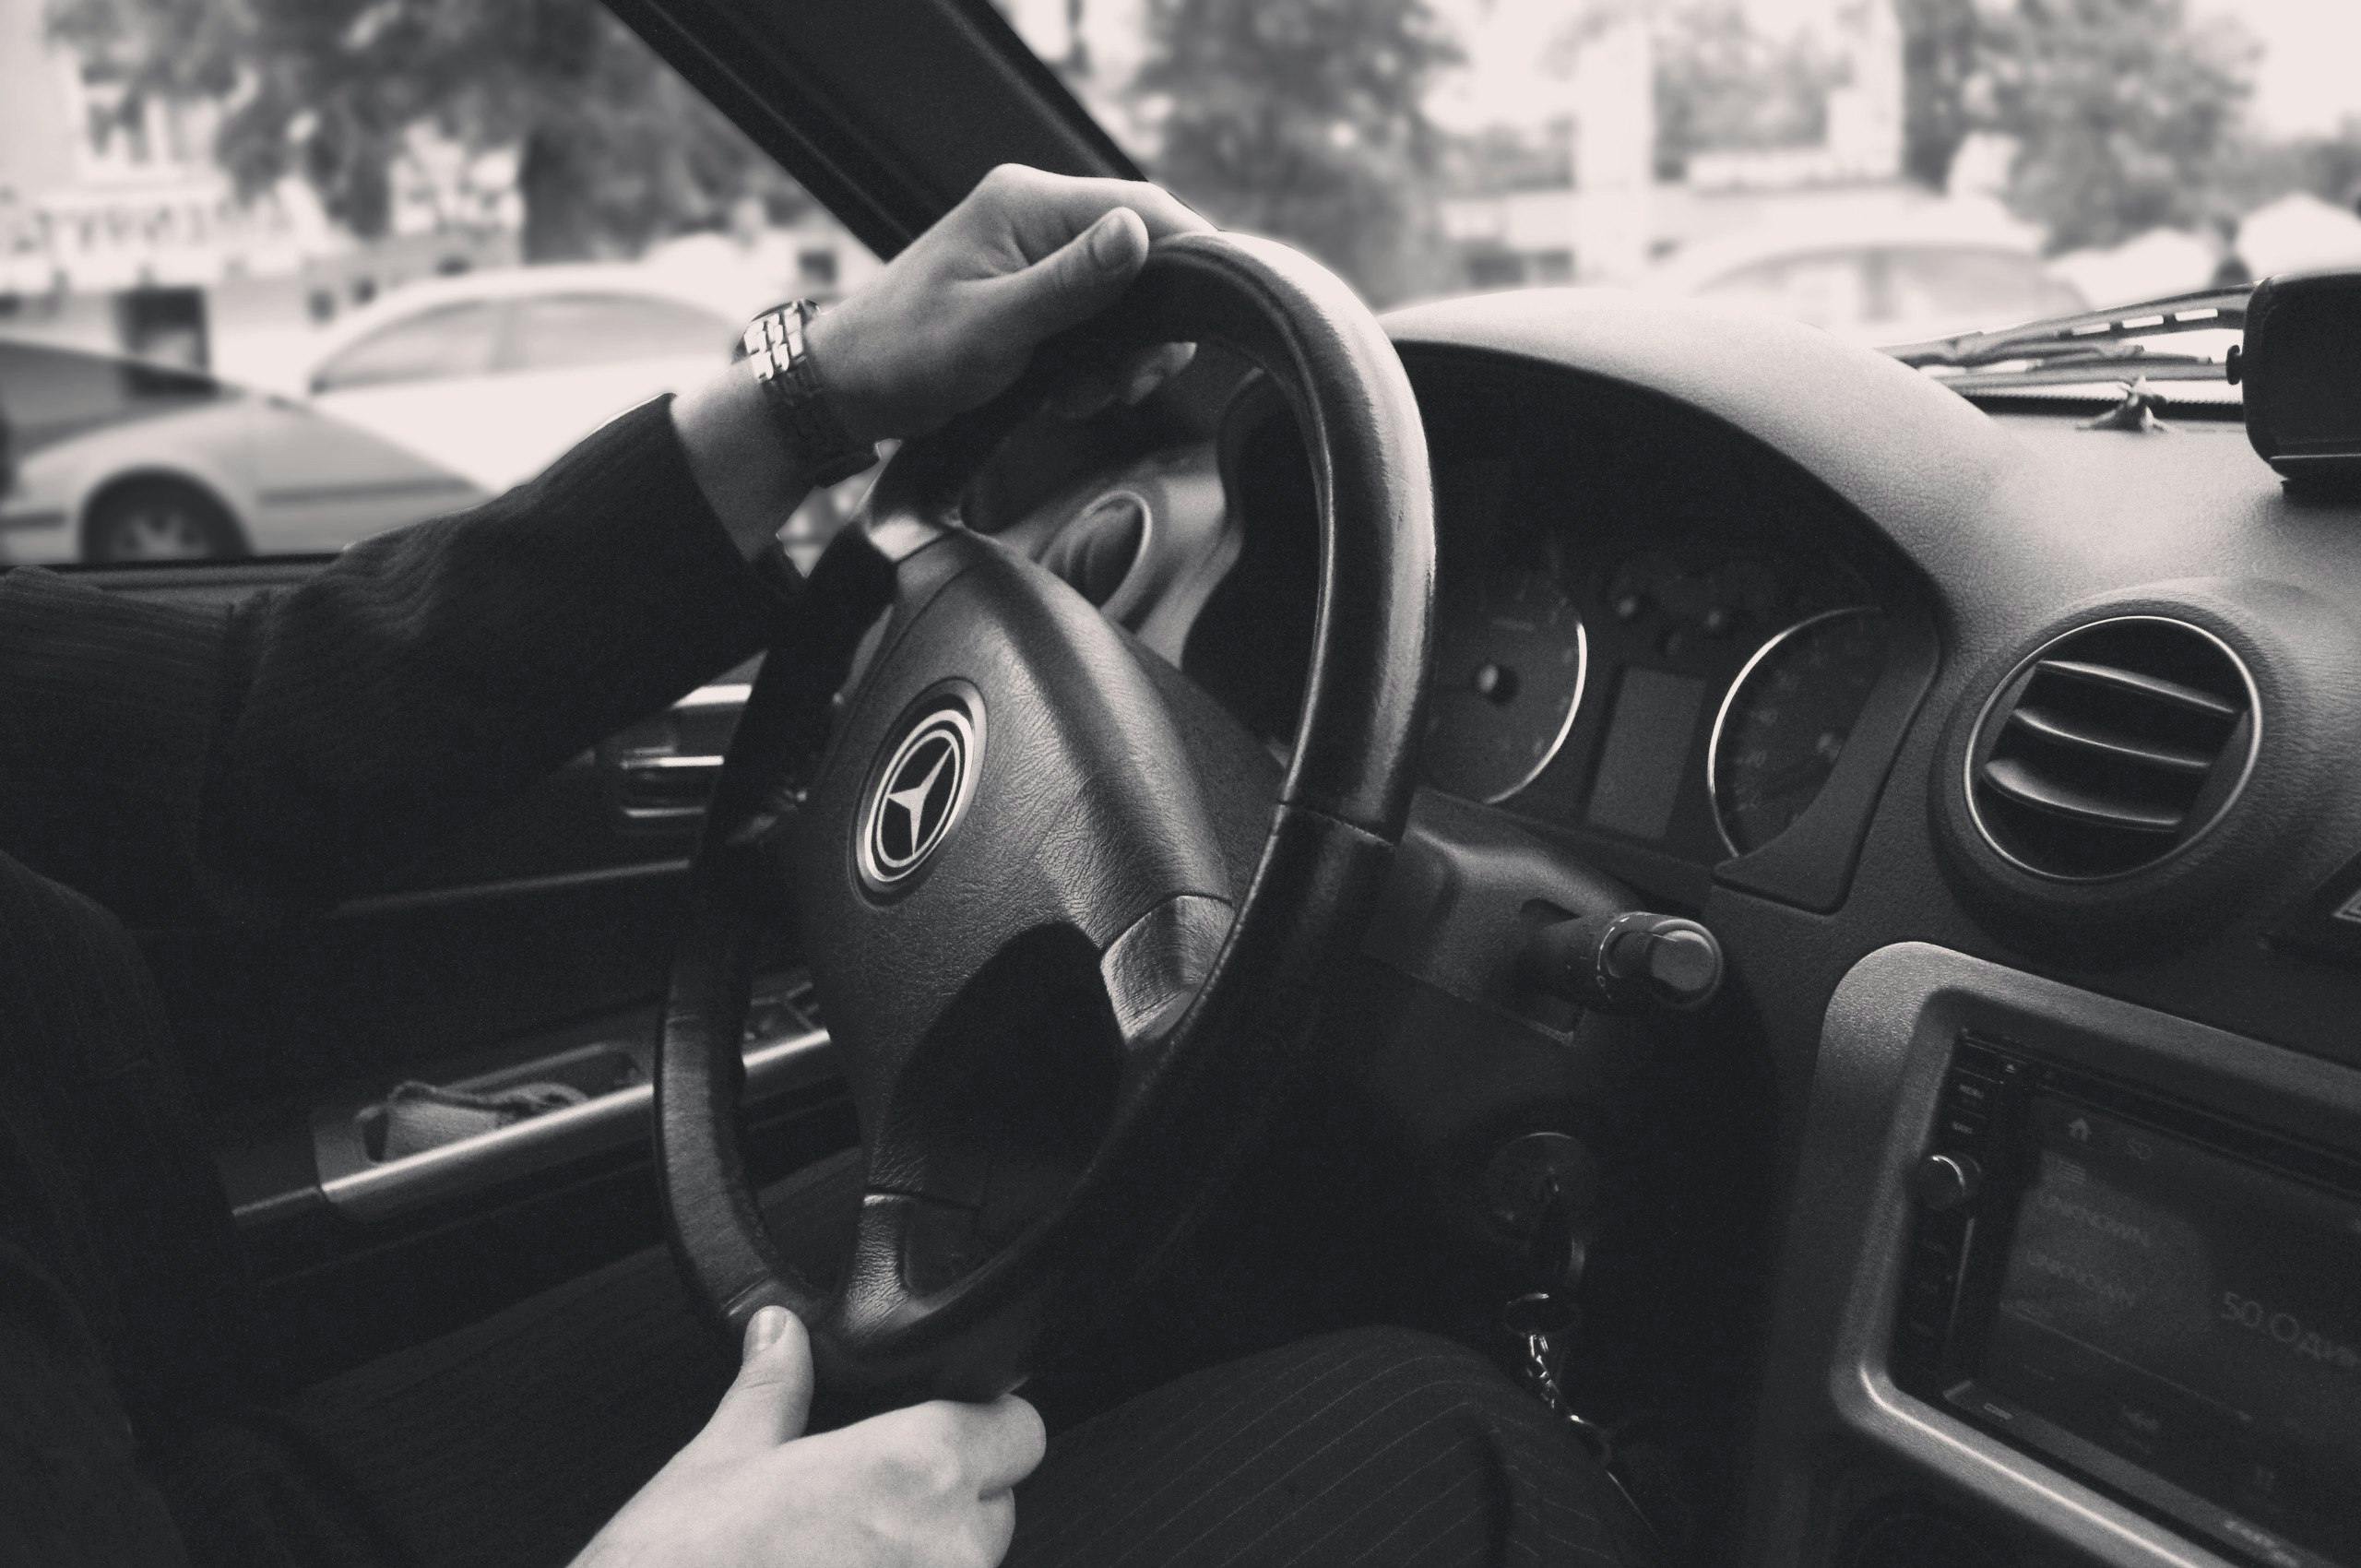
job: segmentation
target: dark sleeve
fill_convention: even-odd
[[[0,578],[0,849],[139,923],[323,901],[366,883],[634,719],[657,709],[760,648],[790,597],[744,563],[700,495],[662,398],[619,418],[528,483],[473,510],[367,540],[304,583],[221,610],[136,600],[23,568]]]

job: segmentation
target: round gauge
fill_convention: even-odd
[[[1488,803],[1502,802],[1534,780],[1555,756],[1572,726],[1586,673],[1587,637],[1575,606],[1550,579],[1534,573],[1511,573],[1489,577],[1477,592],[1448,606],[1442,619],[1423,754],[1425,778],[1437,789]]]
[[[1830,777],[1865,704],[1884,670],[1887,647],[1884,614],[1873,607],[1851,607],[1814,615],[1781,632],[1763,644],[1742,668],[1724,699],[1708,747],[1710,797],[1721,836],[1731,855],[1749,853],[1780,837],[1814,801]]]

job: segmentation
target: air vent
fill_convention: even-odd
[[[1116,491],[1097,498],[1061,528],[1041,556],[1041,564],[1097,607],[1110,611],[1144,552],[1151,524],[1147,502],[1130,491]]]
[[[1971,810],[1986,840],[2020,868],[2059,879],[2095,880],[2128,874],[2157,864],[2186,848],[2221,818],[2243,786],[2255,756],[2260,722],[2254,686],[2243,664],[2218,638],[2185,622],[2139,615],[2099,622],[2062,635],[2023,661],[1988,704],[1969,753],[1966,781]]]

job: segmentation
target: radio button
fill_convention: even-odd
[[[1984,1143],[1990,1125],[1989,1118],[1984,1112],[1952,1107],[1942,1113],[1939,1122],[1939,1131],[1945,1142],[1977,1144]]]
[[[1911,1193],[1923,1208],[1938,1213],[1960,1209],[1972,1201],[1980,1191],[1984,1172],[1972,1155],[1951,1152],[1936,1152],[1923,1158],[1910,1178]]]
[[[1964,1071],[1953,1071],[1948,1085],[1950,1099],[1955,1108],[1988,1115],[1995,1108],[1999,1095],[1999,1085],[1993,1080]]]

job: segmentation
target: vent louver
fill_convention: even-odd
[[[1990,845],[2022,868],[2058,879],[2094,880],[2142,871],[2177,853],[2219,820],[2246,781],[2256,750],[2260,722],[2254,688],[2246,668],[2221,640],[2188,623],[2137,615],[2096,623],[2061,636],[2022,662],[1987,706],[1968,754],[1966,788],[1975,824]]]

